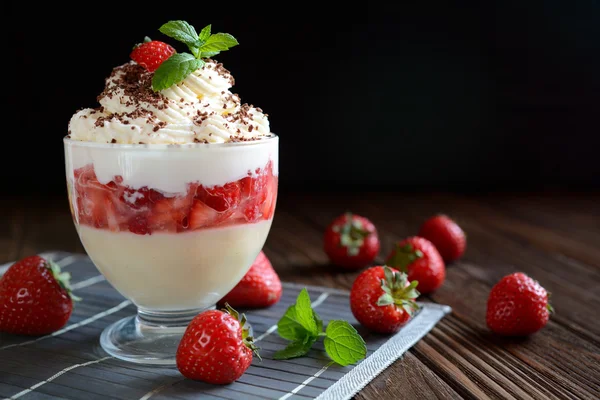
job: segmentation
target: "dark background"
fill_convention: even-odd
[[[25,2],[13,3],[4,22],[11,56],[3,55],[4,73],[4,155],[1,166],[3,194],[66,194],[62,140],[73,112],[94,105],[112,68],[128,61],[131,47],[146,36],[167,41],[183,52],[186,48],[159,33],[158,28],[170,19],[185,19],[198,29],[212,23],[213,32],[231,32],[241,44],[217,57],[237,79],[232,91],[240,94],[242,101],[259,106],[269,115],[272,130],[280,136],[280,190],[419,190],[488,191],[587,190],[600,188],[600,112],[600,2],[585,1],[506,2],[490,1],[480,3],[438,2],[384,9],[372,2],[359,9],[336,9],[326,13],[307,3],[279,3],[272,8],[257,2],[244,9],[221,3],[212,5],[196,2],[133,6],[86,3],[85,9],[55,5],[34,6]]]

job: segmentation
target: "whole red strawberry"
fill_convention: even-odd
[[[375,266],[367,269],[360,274],[353,283],[350,294],[350,305],[354,318],[369,330],[380,333],[392,333],[396,332],[409,321],[413,312],[419,308],[414,300],[420,293],[416,290],[417,282],[411,282],[407,281],[407,275],[387,266]]]
[[[365,217],[350,213],[346,213],[336,218],[326,229],[324,236],[324,250],[333,264],[340,267],[351,269],[360,269],[370,264],[375,259],[379,252],[380,248],[380,242],[377,231],[373,223]]]
[[[177,51],[171,46],[161,41],[152,40],[136,45],[130,54],[130,58],[150,72],[154,72],[163,62]]]
[[[244,314],[239,315],[237,311],[227,305],[224,310],[208,310],[197,315],[190,323],[186,329],[176,352],[176,364],[181,374],[190,379],[198,380],[213,384],[226,384],[234,382],[241,377],[251,364],[254,351],[258,357],[257,347],[252,343],[253,339],[249,334],[249,327]]]
[[[486,319],[488,327],[494,332],[502,335],[513,336],[523,336],[533,334],[545,326],[553,310],[549,302],[549,294],[538,282],[521,272],[517,272],[503,277],[492,289],[488,297]]]
[[[69,273],[62,273],[58,265],[39,256],[35,255],[24,258],[10,266],[6,273],[0,279],[0,331],[16,334],[33,335],[42,335],[51,333],[63,327],[67,322],[72,312],[74,296],[71,295],[69,285]]]
[[[226,295],[217,303],[220,307],[227,303],[235,308],[261,308],[268,307],[276,303],[280,300],[282,293],[282,287],[280,279],[269,260],[262,250],[248,271],[239,283]]]
[[[408,280],[412,282],[416,280],[419,284],[419,292],[424,294],[429,293],[439,288],[444,283],[446,272],[445,263],[435,246],[429,240],[417,236],[413,236],[405,239],[397,243],[395,248],[391,251],[386,260],[386,264],[408,274]]]
[[[458,259],[464,254],[466,247],[466,237],[465,233],[459,225],[452,219],[446,215],[440,214],[429,218],[421,225],[418,236],[426,238],[434,244],[445,262],[449,263]]]

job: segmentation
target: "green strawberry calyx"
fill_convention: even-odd
[[[346,247],[348,256],[354,256],[358,255],[366,237],[372,233],[366,230],[365,231],[362,221],[354,217],[352,213],[349,212],[345,214],[346,218],[344,225],[337,225],[332,228],[333,231],[340,234],[340,246]]]
[[[411,315],[420,308],[414,300],[414,299],[418,297],[420,294],[416,288],[418,285],[418,281],[414,280],[409,283],[405,272],[394,271],[387,265],[383,267],[385,277],[381,281],[381,287],[384,293],[379,298],[377,302],[377,306],[385,306],[393,304],[401,308],[410,315]]]
[[[414,248],[411,244],[408,243],[403,245],[397,244],[395,250],[394,254],[387,260],[386,264],[403,272],[408,273],[408,266],[418,259],[422,258],[425,255],[419,250]]]
[[[553,307],[550,302],[550,297],[551,293],[549,292],[547,292],[547,301],[546,308],[550,316],[551,315],[555,313],[555,311]]]
[[[70,280],[71,276],[69,272],[62,272],[60,266],[56,263],[51,260],[47,261],[47,266],[50,270],[54,278],[62,289],[64,289],[73,301],[81,301],[81,298],[77,296],[72,293],[72,289],[70,284]]]
[[[259,353],[259,349],[254,343],[254,338],[251,334],[251,326],[247,320],[245,313],[240,313],[232,307],[226,302],[222,311],[228,313],[234,318],[239,321],[242,331],[242,340],[245,346],[252,350],[252,351],[261,361],[262,359]]]

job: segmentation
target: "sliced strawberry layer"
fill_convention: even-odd
[[[221,186],[216,186],[211,188],[199,187],[196,192],[196,198],[215,210],[219,212],[225,212],[230,210],[234,211],[239,205],[241,197],[240,182],[231,182]]]
[[[106,185],[99,182],[91,165],[75,170],[74,211],[80,224],[113,231],[127,231],[142,235],[163,232],[175,233],[239,223],[248,223],[271,219],[274,213],[277,194],[278,178],[273,175],[271,161],[264,168],[249,172],[248,176],[221,186],[205,187],[197,183],[190,183],[185,194],[174,196],[168,196],[156,190],[145,186],[138,189],[133,189],[124,185],[122,177],[117,176]]]
[[[189,216],[189,229],[194,230],[207,227],[213,225],[218,218],[219,213],[218,212],[201,201],[195,201],[191,209]]]

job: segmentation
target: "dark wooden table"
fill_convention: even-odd
[[[450,305],[454,310],[432,332],[358,394],[355,399],[473,398],[597,399],[600,395],[600,194],[499,194],[479,195],[376,193],[344,194],[316,194],[281,194],[274,222],[265,250],[283,280],[345,288],[350,288],[357,273],[341,271],[330,265],[322,249],[322,234],[326,225],[336,216],[348,210],[369,217],[378,228],[383,243],[379,263],[397,240],[416,233],[421,222],[433,213],[442,212],[452,215],[468,233],[468,247],[463,259],[447,266],[447,280],[439,290],[426,298],[431,301]],[[39,197],[1,199],[0,264],[46,250],[84,252],[72,223],[66,199]],[[536,279],[549,291],[556,313],[543,330],[528,338],[501,338],[489,333],[485,323],[485,305],[490,288],[503,276],[516,271],[523,271]]]

